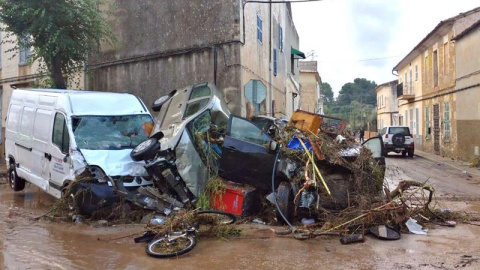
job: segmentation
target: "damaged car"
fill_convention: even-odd
[[[152,185],[142,161],[135,161],[130,158],[130,153],[133,148],[148,138],[148,127],[153,125],[153,119],[143,102],[136,96],[124,93],[43,89],[31,90],[17,90],[13,91],[7,114],[5,147],[6,163],[9,168],[8,177],[11,188],[16,191],[23,190],[26,182],[30,182],[56,198],[62,198],[66,188],[71,182],[86,182],[77,185],[76,189],[88,189],[92,192],[90,198],[95,201],[99,201],[115,197],[107,179],[121,179],[125,186],[129,188]],[[89,181],[81,181],[88,177]]]
[[[209,178],[213,175],[219,175],[230,181],[247,184],[259,188],[270,188],[265,179],[270,179],[276,150],[279,144],[247,119],[231,115],[219,91],[215,85],[207,83],[203,83],[173,91],[153,102],[152,110],[159,112],[155,117],[155,125],[150,138],[133,149],[131,155],[132,159],[145,161],[145,167],[158,190],[162,193],[174,198],[183,204],[190,203],[196,200],[203,190]]]
[[[313,199],[318,200],[318,196],[304,196],[304,201],[294,201],[295,194],[302,188],[300,182],[295,184],[294,179],[299,173],[303,164],[283,153],[280,139],[285,137],[286,121],[269,117],[257,117],[251,120],[230,114],[219,90],[213,84],[203,83],[173,91],[153,102],[152,109],[157,112],[154,128],[151,137],[133,149],[131,153],[132,160],[145,161],[145,167],[159,193],[175,200],[177,206],[194,203],[205,187],[208,180],[217,174],[224,179],[235,183],[248,185],[258,190],[258,194],[266,195],[276,189],[285,212],[296,212],[288,210],[296,204],[311,207]],[[320,161],[320,166],[328,182],[333,182],[332,193],[338,193],[338,197],[345,196],[345,189],[337,188],[344,181],[348,181],[352,173],[350,168],[326,161]],[[384,155],[381,138],[374,138],[364,144],[377,159],[376,163],[381,163]],[[323,127],[333,134],[345,128],[345,121],[334,118],[336,124],[325,121]],[[364,149],[360,146],[340,154],[344,159],[353,160]]]

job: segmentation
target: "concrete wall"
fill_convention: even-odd
[[[104,44],[98,57],[92,57],[89,67],[94,71],[90,83],[94,89],[110,91],[126,91],[139,95],[148,105],[160,96],[174,89],[206,81],[214,83],[222,90],[232,112],[244,116],[252,116],[255,107],[245,99],[245,85],[252,80],[258,80],[267,87],[267,98],[261,103],[260,110],[261,114],[270,114],[273,99],[279,118],[285,115],[288,69],[291,43],[298,47],[298,37],[286,4],[267,4],[247,3],[244,10],[241,0],[160,0],[140,0],[136,1],[120,0],[112,0],[117,6],[115,13],[109,21],[120,42],[112,46]],[[263,42],[257,41],[257,15],[263,20]],[[273,74],[273,49],[277,49],[277,75]],[[279,47],[279,38],[278,25],[283,28],[283,51]]]
[[[472,160],[474,157],[474,150],[475,146],[480,147],[480,55],[480,26],[478,26],[456,42],[455,48],[456,60],[456,92],[456,103],[457,105],[456,112],[458,143],[458,149],[457,154],[460,159],[465,160]]]
[[[100,55],[92,58],[89,65],[94,74],[90,81],[92,89],[119,92],[129,92],[140,96],[148,106],[157,98],[175,89],[202,82],[216,83],[223,92],[225,98],[232,112],[241,115],[240,68],[240,44],[242,40],[242,29],[241,4],[239,0],[182,0],[170,1],[138,0],[140,1],[114,0],[117,7],[110,23],[114,32],[120,41],[113,46],[103,44]]]
[[[119,42],[111,46],[105,43],[102,47],[102,53],[90,60],[90,64],[94,65],[111,61],[125,60],[133,57],[146,56],[153,54],[172,52],[178,51],[183,49],[187,50],[240,40],[241,36],[240,26],[241,20],[240,12],[241,4],[239,0],[172,0],[111,0],[116,6],[113,17],[109,18],[110,24]]]

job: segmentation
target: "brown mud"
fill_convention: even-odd
[[[324,236],[304,241],[296,240],[288,236],[277,236],[271,231],[269,226],[248,223],[240,225],[242,236],[228,239],[200,239],[195,249],[182,257],[166,260],[156,259],[146,256],[144,244],[135,244],[132,239],[143,232],[144,225],[119,225],[112,227],[97,227],[78,224],[34,219],[47,212],[56,200],[32,185],[27,184],[27,188],[20,192],[14,192],[5,184],[0,184],[0,269],[206,269],[480,269],[480,248],[478,241],[480,226],[459,224],[454,228],[431,225],[427,236],[404,234],[399,241],[382,241],[366,235],[366,242],[344,246],[340,244],[338,237]],[[480,201],[476,200],[452,201],[442,200],[443,206],[473,213],[480,211]],[[442,171],[441,180],[459,178],[463,175],[448,171]],[[394,162],[397,167],[412,167],[411,160],[398,159]],[[478,198],[471,189],[471,185],[465,184],[470,189],[464,192],[459,190],[457,194]],[[451,186],[441,182],[438,190],[445,194],[442,188]],[[395,177],[403,181],[406,174],[401,173]],[[430,164],[422,162],[423,168]]]

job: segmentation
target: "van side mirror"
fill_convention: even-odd
[[[64,162],[66,163],[68,161],[68,157],[71,155],[68,153],[64,156],[63,161]]]

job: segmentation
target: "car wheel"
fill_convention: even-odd
[[[276,196],[277,198],[278,207],[284,216],[288,221],[288,222],[292,222],[293,219],[295,206],[294,205],[294,196],[292,188],[290,183],[288,182],[281,182],[278,188]],[[278,208],[277,210],[277,220],[281,222],[285,222],[282,216],[278,211]]]
[[[10,187],[15,191],[20,191],[24,189],[25,187],[25,180],[19,177],[18,177],[15,166],[14,164],[10,164],[10,166],[8,172],[8,176]]]
[[[155,157],[156,153],[160,148],[160,144],[156,138],[149,138],[134,148],[130,154],[131,158],[135,161],[147,160],[152,159]]]
[[[414,154],[414,150],[410,150],[412,151],[408,151],[408,156],[411,158],[413,158]]]
[[[392,141],[393,145],[394,145],[398,147],[403,146],[405,143],[405,135],[401,133],[397,133],[392,136]]]
[[[164,104],[172,97],[176,94],[177,90],[174,90],[168,94],[161,97],[154,101],[154,102],[151,107],[153,111],[157,112],[160,111],[161,108],[163,104]]]

